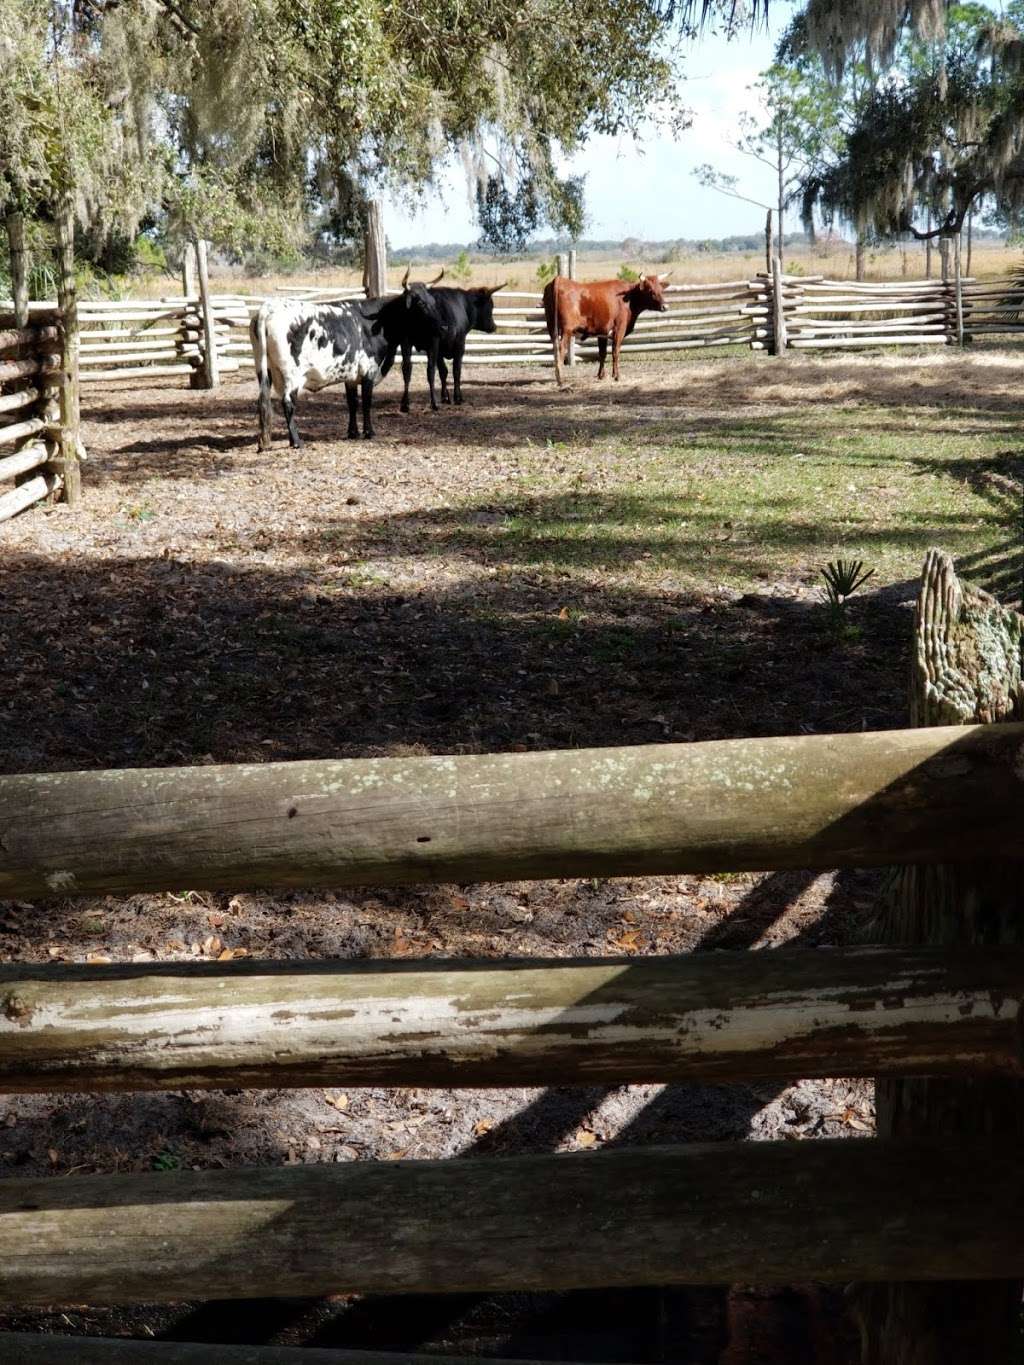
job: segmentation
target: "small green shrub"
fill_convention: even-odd
[[[639,273],[633,270],[628,265],[624,264],[620,268],[617,277],[620,280],[632,283],[637,281],[640,278]]]
[[[454,262],[447,269],[452,278],[461,281],[468,281],[472,272],[470,257],[468,251],[464,249],[459,252]]]
[[[543,286],[547,284],[557,273],[557,260],[553,258],[550,260],[542,260],[539,264],[536,271],[536,280]]]

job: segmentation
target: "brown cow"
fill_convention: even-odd
[[[562,371],[571,337],[597,337],[599,360],[598,378],[603,380],[609,336],[612,342],[613,378],[619,380],[619,359],[622,340],[632,332],[639,314],[646,310],[667,312],[663,286],[666,276],[642,275],[634,282],[618,280],[584,283],[558,275],[546,285],[543,297],[548,332],[553,344],[556,376],[559,385],[563,384]]]

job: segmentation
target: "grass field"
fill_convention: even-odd
[[[691,252],[667,263],[658,252],[653,259],[632,254],[604,255],[581,253],[578,269],[580,279],[615,279],[624,265],[637,273],[642,270],[672,271],[672,282],[687,284],[749,279],[765,268],[764,253],[758,252]],[[543,264],[550,265],[551,257],[535,254],[519,259],[471,259],[465,274],[459,274],[455,257],[440,259],[424,255],[413,265],[413,278],[432,278],[443,265],[446,269],[446,282],[466,286],[507,281],[510,288],[538,292],[543,285],[537,269]],[[215,289],[260,295],[274,292],[279,285],[301,285],[361,287],[361,270],[340,268],[301,269],[285,274],[250,274],[243,268],[214,263],[211,278]],[[815,246],[803,245],[787,248],[786,268],[794,273],[821,274],[834,279],[854,279],[855,261],[852,246],[824,243]],[[899,246],[872,248],[865,253],[865,278],[870,281],[925,278],[925,253],[922,245],[909,244],[904,251]],[[987,241],[974,246],[970,271],[977,278],[1004,276],[1021,267],[1021,249]],[[176,275],[152,274],[126,284],[125,292],[133,296],[157,296],[171,292],[180,284]],[[395,285],[405,269],[405,264],[393,263],[389,276]],[[932,277],[940,276],[938,249],[932,254]]]

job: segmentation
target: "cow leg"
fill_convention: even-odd
[[[455,405],[461,405],[463,401],[461,382],[464,348],[464,344],[457,347],[454,353],[452,362],[454,394],[454,401]]]
[[[616,328],[613,334],[612,340],[613,362],[613,380],[618,381],[620,378],[620,352],[623,339],[625,333],[625,329]]]
[[[282,399],[282,405],[291,447],[296,449],[302,447],[303,443],[299,435],[295,421],[295,405],[298,391],[294,390],[289,394],[285,394]]]
[[[357,422],[358,402],[357,384],[347,382],[345,386],[348,411],[348,422],[347,439],[357,439],[360,435]]]
[[[375,436],[372,421],[372,409],[374,382],[372,378],[367,377],[362,380],[361,388],[363,423],[363,438],[371,439]]]
[[[412,349],[410,341],[402,340],[402,371],[404,388],[403,395],[400,405],[400,411],[407,414],[410,409],[409,397],[412,369]]]
[[[428,386],[430,394],[430,407],[433,412],[438,412],[439,408],[435,394],[435,382],[438,357],[437,347],[432,347],[427,354],[427,370]]]
[[[442,404],[450,404],[452,400],[448,385],[448,369],[443,357],[439,353],[438,358],[438,371],[440,376],[441,386],[441,400]]]
[[[569,347],[573,337],[573,332],[563,332],[558,341],[560,363],[559,370],[563,369],[566,365]]]
[[[605,369],[608,345],[608,337],[602,335],[597,338],[599,361],[599,366],[597,378],[602,380],[605,376]]]

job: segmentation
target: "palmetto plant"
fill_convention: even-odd
[[[821,573],[826,585],[824,598],[833,609],[841,609],[846,600],[874,574],[874,570],[864,571],[863,561],[847,560],[830,561]]]
[[[828,613],[830,628],[835,634],[845,639],[855,639],[860,633],[859,627],[848,623],[846,616],[846,602],[854,592],[873,576],[874,570],[864,570],[863,561],[839,560],[829,563],[821,572],[826,584],[823,593],[824,604]]]

